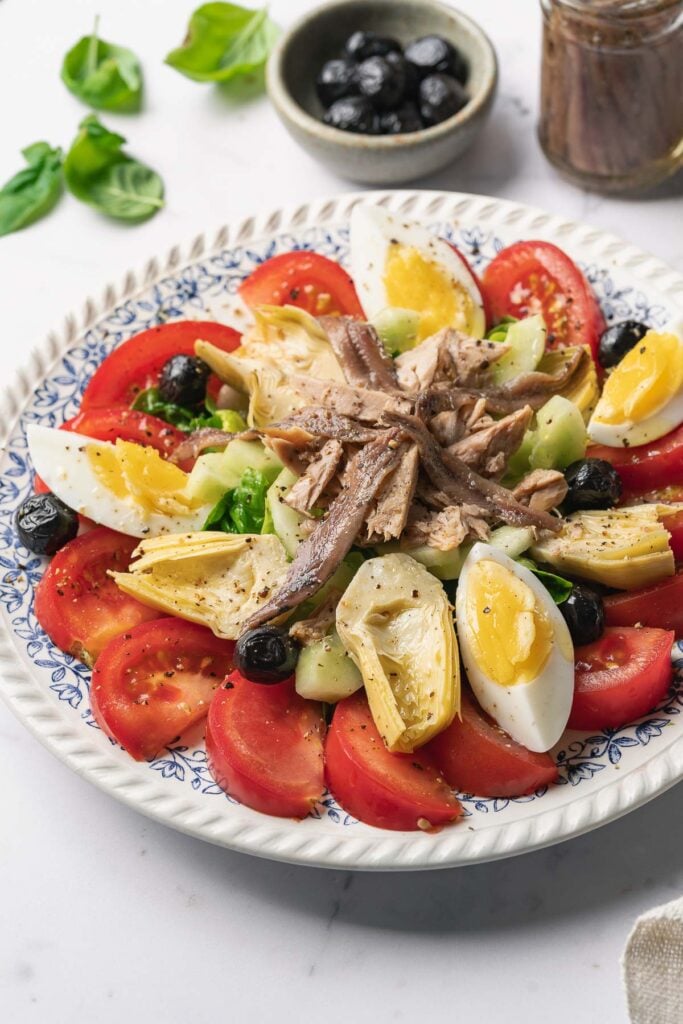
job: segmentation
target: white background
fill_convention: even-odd
[[[100,793],[55,761],[0,705],[0,773],[4,816],[0,832],[0,1020],[5,1024],[107,1024],[144,1021],[316,1022],[374,1024],[434,1017],[491,1024],[577,1020],[613,1024],[626,1020],[617,962],[631,923],[640,911],[680,894],[683,884],[683,792],[680,788],[598,833],[534,855],[489,866],[421,875],[351,875],[269,864],[204,845],[149,822]],[[143,59],[147,88],[144,114],[103,119],[129,139],[129,150],[161,171],[167,186],[167,207],[147,224],[133,228],[110,223],[67,196],[47,221],[0,241],[0,367],[4,384],[30,348],[69,311],[150,256],[247,213],[354,188],[314,164],[290,140],[263,98],[238,107],[216,90],[189,82],[161,62],[164,54],[181,40],[193,0],[0,0],[0,182],[20,168],[19,149],[40,138],[67,147],[85,111],[58,80],[62,55],[101,13],[103,37],[132,47]],[[485,193],[526,201],[616,232],[683,270],[680,183],[645,201],[599,199],[561,182],[543,160],[535,139],[540,19],[535,0],[459,0],[491,35],[501,61],[501,86],[493,115],[475,149],[457,165],[419,185]],[[283,25],[312,5],[301,0],[271,0],[272,15]]]

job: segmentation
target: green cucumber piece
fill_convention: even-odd
[[[289,557],[293,558],[299,545],[308,535],[308,531],[303,529],[303,525],[307,522],[306,518],[285,503],[284,498],[298,478],[291,470],[284,468],[279,474],[269,489],[266,496],[266,504],[272,529],[283,545]]]
[[[396,307],[388,307],[383,310],[373,319],[372,323],[388,353],[392,356],[414,348],[417,343],[417,337],[421,319],[420,314],[413,310]]]
[[[495,383],[502,383],[513,379],[521,374],[531,372],[536,369],[545,352],[547,332],[543,319],[539,314],[509,324],[502,339],[493,335],[492,340],[500,340],[509,347],[509,351],[493,364],[491,370]]]
[[[363,679],[358,669],[347,653],[336,631],[322,639],[303,648],[299,656],[295,673],[295,687],[298,694],[304,698],[329,703],[335,703],[349,696],[362,687]]]
[[[588,440],[586,429],[582,414],[575,404],[562,396],[555,395],[538,411],[533,445],[529,458],[530,469],[553,469],[564,470],[573,462],[584,457]]]
[[[187,497],[208,503],[215,502],[227,491],[237,486],[245,470],[249,468],[262,472],[267,478],[274,480],[281,469],[281,464],[274,454],[259,441],[246,441],[235,439],[229,443],[224,451],[219,453],[207,453],[198,458],[190,474],[186,487]]]

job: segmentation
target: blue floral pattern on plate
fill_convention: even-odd
[[[85,384],[105,356],[117,345],[148,327],[178,319],[209,318],[236,295],[240,281],[269,256],[295,249],[313,250],[345,263],[348,255],[348,228],[308,228],[297,234],[283,233],[264,242],[230,248],[192,263],[158,281],[139,296],[125,301],[89,329],[79,343],[69,350],[37,389],[8,442],[0,487],[0,604],[16,638],[49,690],[89,727],[98,729],[87,702],[91,670],[57,648],[41,629],[34,614],[34,593],[46,563],[19,544],[13,528],[14,513],[32,489],[33,475],[27,451],[25,428],[29,422],[56,427],[76,413]],[[665,702],[643,721],[615,730],[570,739],[555,753],[560,775],[557,785],[573,787],[593,781],[610,766],[617,766],[633,749],[656,743],[683,707],[683,647],[675,649],[676,684]],[[651,303],[641,291],[613,277],[609,270],[592,264],[583,266],[608,320],[632,317],[660,328],[669,317],[666,307]],[[185,785],[204,796],[236,802],[217,786],[210,773],[203,747],[172,746],[147,765],[170,785]],[[454,229],[449,224],[433,223],[431,229],[457,244],[479,273],[509,241],[479,227]],[[486,799],[464,794],[462,798],[466,816],[504,812],[510,805],[541,800],[547,788],[515,799]],[[341,826],[354,825],[356,821],[327,794],[311,815]]]

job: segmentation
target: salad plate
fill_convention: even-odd
[[[57,426],[75,413],[83,388],[103,358],[117,345],[150,326],[181,319],[218,320],[239,327],[244,315],[236,296],[239,283],[268,257],[295,249],[311,250],[347,263],[349,214],[357,202],[376,204],[420,222],[460,247],[477,273],[505,246],[522,239],[539,238],[559,245],[579,264],[595,291],[608,323],[630,318],[660,327],[683,316],[683,278],[649,255],[611,235],[526,206],[486,197],[444,192],[394,191],[348,194],[262,215],[220,229],[209,241],[201,234],[188,247],[175,246],[165,259],[151,259],[141,272],[129,271],[121,286],[108,285],[100,300],[87,299],[80,314],[68,316],[62,328],[49,335],[6,391],[0,410],[0,431],[3,443],[0,508],[0,668],[2,695],[20,719],[47,748],[83,777],[135,809],[164,824],[220,846],[272,859],[331,868],[388,870],[434,868],[476,863],[523,853],[576,836],[619,817],[674,785],[683,775],[683,647],[676,658],[676,685],[665,701],[643,719],[621,728],[588,733],[567,732],[555,751],[559,782],[525,797],[486,799],[462,795],[463,819],[435,834],[380,831],[354,820],[327,794],[304,821],[268,817],[237,803],[220,789],[210,774],[203,743],[172,746],[151,761],[135,762],[99,729],[89,704],[90,669],[51,643],[35,618],[34,595],[45,561],[20,545],[13,526],[16,510],[33,489],[33,475],[25,437],[28,425]]]

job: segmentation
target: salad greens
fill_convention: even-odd
[[[122,147],[126,140],[121,136],[108,130],[92,113],[81,122],[79,132],[64,160],[64,172],[67,188],[79,199],[111,217],[128,221],[139,221],[150,217],[163,206],[164,189],[162,180],[156,172],[123,152]]]
[[[139,393],[132,405],[133,409],[147,413],[188,432],[207,427],[215,428],[233,433],[239,433],[247,429],[247,424],[241,415],[233,410],[217,410],[212,400],[207,397],[203,409],[191,409],[175,403],[165,401],[161,396],[158,387],[151,387]]]
[[[166,63],[193,80],[203,82],[226,82],[258,71],[263,67],[278,33],[278,29],[269,17],[265,7],[258,10],[249,9],[228,2],[211,2],[202,5],[192,14],[184,42],[166,56]]]
[[[106,42],[98,37],[98,18],[96,18],[92,34],[81,38],[65,55],[61,71],[61,78],[70,91],[89,106],[97,109],[120,112],[135,112],[140,109],[142,96],[142,71],[137,57],[128,49]]]
[[[568,598],[571,592],[573,585],[571,582],[563,577],[539,568],[531,559],[521,557],[516,560],[532,572],[546,588],[550,594],[554,602],[559,605],[565,602]]]
[[[21,150],[28,166],[9,179],[0,190],[0,236],[11,233],[32,223],[48,213],[56,203],[62,191],[62,151],[58,148],[52,148],[47,142],[39,141]]]
[[[210,512],[202,529],[220,531],[228,533],[257,534],[262,533],[266,511],[266,493],[270,486],[271,480],[263,472],[249,468],[243,474],[237,486],[226,492]]]

